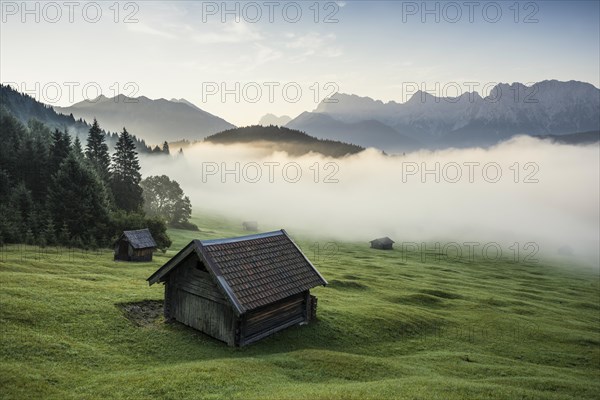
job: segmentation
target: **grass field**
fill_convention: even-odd
[[[289,232],[331,285],[313,290],[319,299],[317,323],[292,328],[247,348],[232,348],[180,324],[165,324],[159,317],[135,324],[121,306],[126,303],[163,299],[162,285],[148,286],[145,279],[192,238],[211,238],[240,235],[239,222],[217,217],[204,216],[194,219],[203,232],[169,231],[174,243],[166,254],[156,254],[153,263],[115,263],[109,250],[94,253],[16,246],[5,246],[0,255],[0,396],[4,399],[422,399],[600,399],[600,304],[598,271],[580,268],[475,260],[421,260],[420,255],[372,250],[364,243],[337,243],[333,245]]]

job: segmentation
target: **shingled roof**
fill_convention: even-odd
[[[123,234],[119,240],[124,236],[130,244],[134,249],[140,249],[153,248],[158,247],[148,229],[141,229],[137,230],[124,231]]]
[[[226,239],[208,240],[194,240],[162,267],[148,278],[150,285],[163,281],[191,252],[196,252],[223,291],[230,300],[239,315],[246,312],[327,283],[284,230],[271,232]]]

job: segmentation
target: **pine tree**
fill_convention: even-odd
[[[17,212],[24,218],[28,216],[32,213],[34,208],[34,204],[31,193],[27,188],[24,183],[21,182],[14,188],[11,194],[10,202]]]
[[[53,174],[57,172],[61,164],[68,156],[71,150],[71,141],[70,137],[66,132],[64,133],[56,129],[52,135],[52,142],[50,148],[50,173]]]
[[[78,139],[80,138],[76,136],[74,141],[72,149],[74,153],[77,157],[78,159],[82,160],[84,155],[83,156],[83,151],[81,143],[82,142]]]
[[[142,189],[140,185],[141,178],[139,161],[137,157],[137,151],[132,137],[124,127],[116,145],[116,150],[112,158],[112,167],[111,186],[116,207],[126,211],[140,211],[143,204]]]
[[[88,236],[86,243],[87,247],[92,250],[97,250],[99,247],[97,242],[93,236]]]
[[[56,235],[55,228],[52,218],[48,218],[45,227],[43,231],[43,236],[45,237],[46,243],[46,244],[51,245],[53,245],[57,243],[57,239]]]
[[[70,246],[76,248],[84,248],[85,245],[83,241],[79,235],[77,235],[73,237],[70,243]]]
[[[62,227],[59,234],[58,240],[59,244],[60,244],[64,246],[68,246],[70,245],[71,235],[67,226],[66,222],[63,222]]]
[[[167,141],[166,140],[163,144],[162,152],[167,155],[171,155],[170,154],[169,146]]]
[[[41,247],[41,248],[45,248],[47,245],[48,244],[43,231],[41,232],[40,232],[37,238],[37,245]]]
[[[89,130],[85,154],[87,159],[88,159],[103,181],[108,182],[109,176],[110,158],[107,144],[105,142],[105,136],[102,132],[96,119],[94,119],[92,126]]]
[[[46,196],[46,188],[49,176],[48,165],[48,149],[49,139],[43,140],[42,136],[51,133],[46,129],[40,128],[38,124],[33,122],[28,125],[33,129],[30,134],[22,138],[21,144],[15,155],[17,156],[15,181],[22,180],[29,190],[31,190],[34,200],[39,203],[43,202]],[[61,137],[59,147],[63,145],[63,138]],[[58,164],[61,159],[57,159]]]
[[[35,243],[35,239],[33,233],[31,229],[27,228],[25,235],[25,243],[29,245],[33,245]]]
[[[83,237],[92,235],[104,241],[107,227],[109,223],[109,217],[108,204],[104,186],[94,170],[71,154],[63,163],[57,173],[53,176],[48,198],[48,207],[55,221],[60,224],[65,224],[71,235]]]
[[[8,202],[8,198],[11,192],[10,185],[10,177],[8,173],[8,172],[1,168],[0,169],[0,203]]]

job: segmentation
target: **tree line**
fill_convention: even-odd
[[[1,107],[4,108],[25,125],[33,118],[41,122],[51,129],[65,129],[67,126],[72,137],[79,136],[83,141],[87,134],[91,124],[81,118],[75,119],[74,114],[66,115],[58,113],[50,106],[40,102],[31,96],[20,92],[7,85],[0,84],[0,91]],[[155,154],[152,148],[146,145],[144,140],[133,136],[137,151],[141,154]],[[106,142],[110,149],[113,149],[118,139],[118,133],[103,130]]]
[[[112,157],[109,152],[105,136],[96,119],[91,126],[84,147],[77,137],[73,140],[66,130],[51,130],[39,121],[31,120],[25,125],[3,108],[0,112],[0,233],[0,243],[23,243],[43,245],[61,245],[88,248],[105,247],[110,245],[115,236],[125,229],[150,228],[159,248],[166,249],[172,243],[166,233],[167,224],[187,228],[196,228],[188,222],[191,213],[191,206],[176,182],[163,179],[158,182],[150,181],[148,192],[144,194],[137,151],[134,139],[125,128],[120,132]],[[151,204],[160,196],[169,198],[169,206],[158,209]]]

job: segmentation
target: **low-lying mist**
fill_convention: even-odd
[[[414,248],[414,244],[428,243],[427,248],[434,251],[437,242],[445,252],[466,257],[469,251],[494,257],[497,251],[516,260],[534,260],[544,256],[550,257],[561,256],[564,262],[599,264],[599,205],[600,159],[598,145],[580,146],[562,145],[527,137],[519,137],[490,148],[452,149],[432,152],[425,151],[389,156],[373,149],[345,158],[335,159],[313,154],[297,157],[246,145],[215,145],[201,142],[185,150],[185,156],[162,162],[155,157],[142,158],[143,176],[165,174],[178,181],[196,209],[210,210],[241,220],[257,220],[261,230],[284,228],[292,234],[309,233],[320,237],[367,242],[377,237],[388,236],[396,241],[396,247]]]

